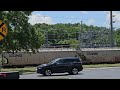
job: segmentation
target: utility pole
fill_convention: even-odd
[[[48,31],[46,31],[46,47],[48,47]]]
[[[80,35],[82,35],[80,33],[82,33],[82,23],[83,21],[81,21],[81,23],[80,23],[80,30],[79,30],[79,47],[82,45],[82,40],[80,39]],[[81,31],[81,32],[80,32]]]
[[[110,41],[111,47],[114,47],[114,43],[113,36],[113,21],[112,16],[113,18],[112,13],[112,11],[110,11]]]
[[[82,22],[84,21],[81,21],[81,32],[82,30]]]

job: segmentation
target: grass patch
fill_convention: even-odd
[[[6,72],[15,71],[19,71],[19,73],[20,75],[25,74],[29,74],[36,73],[36,67],[27,67],[23,68],[1,68],[1,70],[0,68],[1,72]],[[99,64],[87,65],[83,65],[83,68],[95,68],[108,67],[120,67],[120,63],[116,63],[118,64]],[[62,78],[61,77],[61,79],[62,79]]]
[[[1,68],[1,72],[5,72],[14,71],[19,71],[19,73],[20,75],[25,74],[35,73],[36,71],[36,67],[27,67],[23,68]]]
[[[120,67],[120,63],[116,63],[118,64],[95,64],[87,65],[83,65],[84,68],[95,68],[108,67]]]

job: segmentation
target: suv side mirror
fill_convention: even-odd
[[[56,61],[54,64],[55,65],[57,65]]]

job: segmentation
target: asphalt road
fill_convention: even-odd
[[[34,74],[20,75],[20,79],[120,79],[120,67],[108,67],[106,68],[96,68],[82,69],[84,70],[78,73],[80,74],[76,75],[70,75],[67,73],[62,73],[52,74],[52,76],[44,76],[41,74],[34,73],[36,74]]]

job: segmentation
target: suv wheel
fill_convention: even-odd
[[[50,69],[46,69],[44,73],[44,76],[50,76],[52,73]]]
[[[72,70],[68,73],[74,75],[78,74],[78,68],[72,68]]]

